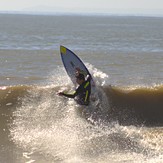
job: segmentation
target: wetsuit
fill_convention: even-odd
[[[74,93],[73,94],[69,94],[63,93],[63,96],[70,98],[75,98],[75,100],[78,104],[83,105],[89,105],[89,101],[91,92],[91,88],[90,77],[87,77],[89,78],[80,85],[78,87]]]

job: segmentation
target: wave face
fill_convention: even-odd
[[[134,124],[138,123],[138,124],[142,123],[148,125],[162,125],[163,123],[163,118],[162,120],[163,112],[163,86],[161,85],[162,86],[148,87],[132,87],[128,88],[112,87],[105,87],[104,90],[107,95],[108,99],[109,100],[112,112],[112,116],[117,116],[117,120],[130,124]]]
[[[105,86],[103,87],[99,87],[100,91],[101,91],[106,94],[105,95],[105,101],[101,101],[106,104],[106,102],[108,106],[105,105],[103,107],[105,106],[105,108],[101,109],[101,114],[103,110],[103,112],[108,113],[108,120],[112,119],[117,120],[121,123],[129,124],[137,124],[135,123],[141,124],[141,123],[149,125],[159,125],[163,124],[163,118],[162,120],[163,112],[163,86],[156,86],[151,88],[143,87],[135,87],[125,88],[113,86]],[[56,86],[58,87],[54,87],[28,86],[21,85],[19,86],[0,87],[0,95],[1,113],[5,108],[12,107],[16,108],[22,104],[22,101],[25,96],[28,96],[29,92],[33,91],[38,93],[38,97],[40,93],[45,94],[45,98],[47,92],[51,92],[56,93],[62,87]],[[53,95],[53,100],[55,100],[58,98]],[[62,103],[64,99],[63,99],[59,102]],[[36,102],[38,102],[37,99]]]

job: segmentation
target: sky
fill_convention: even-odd
[[[87,13],[94,13],[125,14],[140,14],[159,15],[163,15],[163,0],[0,0],[0,11],[22,11],[43,12],[67,12],[74,13],[72,12]]]

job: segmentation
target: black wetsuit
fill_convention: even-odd
[[[75,100],[78,104],[83,105],[89,105],[89,101],[91,92],[91,88],[90,77],[87,77],[89,78],[80,85],[79,86],[73,94],[69,94],[63,93],[64,96],[70,98],[75,98]]]

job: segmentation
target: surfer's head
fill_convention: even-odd
[[[79,72],[76,76],[76,79],[85,80],[85,78],[84,74],[80,73]]]
[[[79,72],[76,76],[76,80],[78,84],[82,84],[85,80],[84,74],[80,73]]]

